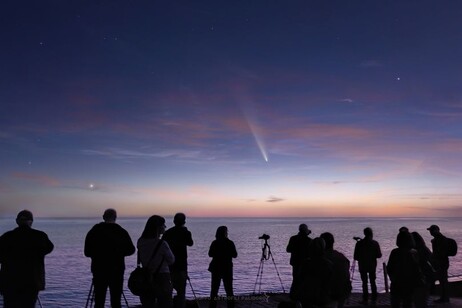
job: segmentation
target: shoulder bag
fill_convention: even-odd
[[[153,291],[154,287],[154,276],[156,276],[163,262],[163,257],[159,265],[154,273],[152,271],[148,266],[144,267],[141,267],[141,264],[138,250],[137,261],[137,267],[130,274],[128,281],[128,288],[134,295],[139,296],[146,294]],[[160,240],[158,244],[154,250],[149,261],[147,265],[153,260],[158,250],[162,244],[163,240]]]

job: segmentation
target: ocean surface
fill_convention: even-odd
[[[239,257],[234,260],[234,286],[235,294],[248,294],[261,289],[262,292],[280,292],[289,290],[291,282],[291,268],[289,264],[289,255],[285,250],[290,236],[297,234],[299,223],[306,223],[312,231],[310,237],[314,238],[327,231],[332,233],[335,238],[334,248],[343,253],[351,262],[355,243],[353,237],[358,236],[363,237],[362,230],[366,227],[371,227],[374,231],[374,237],[381,246],[383,256],[378,263],[387,262],[390,252],[395,246],[396,235],[400,226],[407,226],[410,230],[419,232],[425,239],[427,246],[431,247],[431,237],[426,228],[433,224],[439,225],[443,234],[456,240],[459,244],[462,243],[462,218],[187,218],[187,227],[193,233],[194,246],[188,249],[189,274],[192,286],[197,296],[204,297],[210,293],[210,274],[207,270],[210,259],[207,253],[218,226],[223,225],[228,226],[230,239],[235,242]],[[85,307],[91,283],[90,260],[83,255],[83,247],[86,234],[94,224],[98,223],[100,219],[44,219],[36,218],[33,227],[46,232],[55,246],[54,251],[46,257],[46,273],[47,289],[40,293],[40,301],[43,307]],[[119,218],[118,223],[128,231],[135,244],[143,229],[147,218]],[[261,283],[256,284],[257,272],[261,261],[262,251],[262,240],[258,239],[262,234],[270,235],[269,243],[274,261],[270,259],[263,262],[263,272]],[[449,272],[453,276],[462,275],[462,251],[456,256],[451,258]],[[0,229],[1,234],[16,227],[14,219],[1,218]],[[136,266],[136,255],[126,258],[126,268],[125,279]],[[138,298],[131,295],[125,284],[124,294],[130,305],[139,304]],[[356,268],[353,277],[353,291],[361,291],[360,278]],[[378,268],[378,289],[384,291],[384,280],[381,264]],[[167,229],[173,225],[172,219],[167,217]],[[188,283],[187,296],[193,298],[191,288]],[[219,293],[224,294],[223,286]]]

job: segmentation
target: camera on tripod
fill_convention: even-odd
[[[261,289],[262,285],[263,269],[265,261],[266,261],[271,259],[282,287],[283,292],[285,293],[284,284],[283,286],[282,280],[281,278],[271,251],[271,248],[268,241],[270,239],[270,235],[264,233],[264,234],[258,237],[258,239],[263,240],[265,241],[261,243],[261,248],[262,252],[259,266],[255,283],[254,288],[253,294],[256,294],[257,287],[258,285],[259,294],[262,294]]]

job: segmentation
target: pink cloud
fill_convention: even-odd
[[[14,178],[18,179],[34,182],[44,186],[48,186],[55,187],[60,186],[60,182],[56,179],[52,177],[44,175],[40,175],[28,173],[20,172],[14,172],[11,174]]]

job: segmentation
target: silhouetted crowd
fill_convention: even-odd
[[[400,228],[396,240],[396,248],[391,251],[385,270],[390,278],[390,297],[391,307],[413,307],[420,308],[427,307],[428,297],[434,286],[437,279],[440,283],[441,295],[439,299],[435,300],[436,304],[449,302],[448,289],[448,280],[449,256],[454,256],[457,252],[457,245],[454,240],[445,237],[438,226],[432,225],[427,229],[433,237],[432,242],[432,252],[426,245],[421,235],[417,232],[410,232],[407,227]],[[301,303],[301,307],[343,307],[352,290],[351,279],[351,271],[354,275],[355,263],[350,269],[350,261],[341,253],[333,249],[334,239],[333,235],[327,232],[314,239],[309,238],[311,232],[305,224],[300,224],[298,234],[290,238],[287,248],[287,252],[291,253],[290,263],[293,269],[293,280],[290,293],[292,299]],[[362,284],[362,304],[375,306],[378,295],[376,281],[377,259],[383,256],[378,242],[373,239],[373,230],[368,227],[363,230],[364,238],[355,237],[354,261],[357,261]]]
[[[97,308],[104,307],[107,292],[109,288],[111,307],[121,307],[125,266],[125,257],[137,253],[137,263],[149,273],[147,291],[139,296],[143,307],[182,308],[186,306],[185,292],[188,279],[187,247],[193,245],[192,235],[185,225],[186,215],[178,212],[173,218],[174,226],[166,231],[164,217],[154,215],[149,218],[135,247],[127,231],[116,223],[117,215],[115,209],[107,209],[103,215],[103,222],[94,225],[86,236],[84,254],[91,259],[91,271],[93,275],[92,288],[89,295]],[[291,254],[290,261],[293,279],[290,294],[294,306],[308,307],[343,307],[352,290],[352,276],[357,262],[362,284],[362,301],[364,305],[376,303],[378,295],[376,281],[377,259],[382,257],[379,243],[373,239],[373,229],[364,228],[364,238],[355,238],[354,260],[352,268],[348,259],[334,248],[334,236],[328,231],[313,239],[308,236],[312,233],[306,224],[300,224],[298,234],[290,237],[286,251]],[[427,229],[433,237],[431,251],[426,245],[421,235],[415,231],[411,233],[407,227],[400,228],[396,240],[396,248],[391,251],[386,268],[390,281],[391,307],[427,307],[427,300],[436,280],[440,282],[441,296],[436,303],[449,303],[448,288],[449,257],[457,254],[457,243],[441,234],[439,226],[433,225]],[[5,308],[17,307],[24,308],[34,307],[40,291],[45,289],[45,274],[44,257],[53,250],[54,246],[45,233],[32,228],[33,216],[30,211],[24,210],[18,213],[16,220],[18,227],[0,236],[0,290]],[[228,227],[219,226],[207,254],[212,258],[208,268],[211,274],[210,308],[215,308],[219,299],[218,292],[222,280],[226,294],[227,307],[232,308],[236,305],[233,290],[233,259],[238,255],[234,242],[228,238]],[[173,289],[177,292],[173,298]]]

